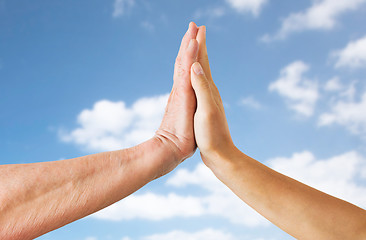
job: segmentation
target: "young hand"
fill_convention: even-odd
[[[218,90],[213,81],[211,74],[208,58],[206,44],[206,30],[205,26],[200,26],[197,35],[197,40],[199,44],[198,61],[193,64],[191,68],[191,80],[193,88],[197,98],[197,109],[194,118],[194,129],[196,141],[201,153],[202,159],[207,166],[211,168],[211,169],[217,165],[218,157],[231,152],[235,147],[231,138],[228,126],[222,101]]]

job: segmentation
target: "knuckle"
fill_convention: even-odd
[[[204,54],[205,55],[199,55],[198,60],[200,62],[209,62],[209,60],[208,55]]]
[[[202,89],[204,90],[211,91],[211,88],[209,83],[203,78],[201,78],[200,80],[199,78],[199,83]]]

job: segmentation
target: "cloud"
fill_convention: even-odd
[[[352,151],[326,159],[317,159],[310,151],[302,151],[304,152],[295,153],[290,157],[279,157],[270,159],[267,163],[272,168],[284,174],[322,191],[365,208],[366,206],[366,186],[358,183],[360,178],[366,179],[364,175],[366,168],[366,158],[365,158],[355,151]]]
[[[102,100],[95,103],[92,109],[83,109],[77,117],[77,122],[80,126],[75,129],[70,131],[60,131],[59,135],[62,141],[76,144],[86,150],[95,151],[103,151],[114,150],[129,147],[140,143],[153,136],[160,124],[169,94],[159,96],[142,98],[137,100],[131,107],[127,107],[123,101],[115,102],[107,100]]]
[[[201,239],[210,240],[236,240],[238,239],[231,234],[221,230],[209,228],[201,230],[194,232],[190,232],[179,230],[175,230],[165,233],[153,234],[148,236],[144,236],[137,239],[144,240],[173,240],[171,239],[178,240],[203,240]],[[133,240],[129,237],[125,237],[121,239],[124,240]]]
[[[273,35],[264,35],[261,39],[262,41],[267,42],[275,40],[285,39],[289,34],[296,32],[300,32],[308,30],[331,30],[337,25],[338,19],[342,14],[359,9],[361,5],[365,3],[366,0],[313,0],[311,6],[305,10],[297,13],[292,13],[282,21],[282,24],[278,32]]]
[[[245,204],[222,183],[215,176],[203,163],[197,165],[195,169],[191,171],[184,169],[178,170],[171,178],[167,180],[167,185],[178,187],[180,188],[190,186],[197,186],[207,191],[207,195],[200,198],[206,207],[205,211],[205,215],[218,217],[226,219],[233,223],[252,227],[269,225],[268,221],[248,206]]]
[[[112,16],[116,18],[122,16],[130,9],[134,6],[135,2],[135,0],[115,0],[114,3],[114,7]]]
[[[261,109],[262,107],[262,106],[256,99],[251,96],[247,96],[249,97],[242,98],[239,102],[240,105],[255,109]]]
[[[330,92],[334,92],[339,91],[344,88],[343,87],[343,86],[340,81],[339,77],[334,77],[332,78],[326,82],[325,87],[324,85],[324,90]]]
[[[279,78],[274,82],[269,85],[269,90],[276,92],[283,97],[286,101],[289,108],[301,115],[308,117],[313,115],[315,105],[318,99],[318,87],[316,82],[308,79],[303,76],[305,72],[309,71],[309,66],[301,61],[296,61],[284,67],[281,71]]]
[[[121,220],[142,219],[155,221],[173,218],[174,217],[195,217],[203,215],[205,210],[202,202],[198,197],[184,196],[180,196],[174,193],[171,193],[167,195],[163,195],[152,193],[144,193],[146,194],[135,195],[131,195],[121,201],[106,208],[92,215],[94,218],[117,221]]]
[[[219,18],[225,15],[226,13],[225,8],[220,6],[218,7],[210,7],[203,9],[205,10],[200,9],[195,12],[194,14],[194,18],[196,19],[200,19],[204,17],[213,18]]]
[[[366,36],[364,36],[364,37],[357,40],[351,42],[347,44],[347,46],[343,49],[335,51],[332,53],[332,57],[337,59],[336,60],[335,67],[337,68],[346,67],[354,69],[357,68],[365,67],[366,65]]]
[[[173,187],[180,188],[191,186],[199,187],[204,194],[201,196],[193,196],[179,195],[175,193],[170,193],[165,195],[148,192],[148,193],[137,195],[132,195],[90,216],[90,217],[106,220],[119,221],[119,220],[142,219],[156,221],[170,219],[176,217],[190,218],[194,217],[209,216],[223,218],[229,220],[230,222],[251,227],[269,225],[268,221],[244,203],[216,178],[212,172],[203,164],[198,164],[194,170],[181,169],[168,179],[166,184]]]
[[[252,236],[248,235],[239,237],[225,231],[217,229],[207,228],[195,232],[191,232],[180,230],[175,230],[165,233],[161,233],[140,237],[134,239],[145,240],[156,240],[154,239],[163,240],[203,240],[201,239],[208,240],[239,240],[237,239],[246,240],[277,240],[274,238],[256,238]],[[125,236],[120,240],[133,240],[132,238]]]
[[[236,238],[231,234],[220,230],[210,228],[195,232],[188,232],[177,230],[166,233],[159,234],[155,234],[150,236],[143,237],[142,240],[173,240],[171,239],[178,240],[203,240],[201,239],[210,240],[234,240],[238,239]]]
[[[351,133],[359,135],[366,137],[366,92],[364,92],[358,101],[353,99],[355,89],[352,84],[349,89],[342,93],[347,98],[342,98],[335,102],[331,107],[330,111],[324,113],[320,115],[318,122],[319,126],[329,126],[335,124],[341,125],[346,127]]]
[[[263,7],[268,1],[269,0],[226,0],[227,5],[238,12],[243,14],[248,13],[252,14],[254,16],[258,16]],[[228,7],[222,6],[216,6],[212,7],[206,7],[203,9],[198,9],[194,14],[194,18],[196,19],[200,19],[204,17],[206,18],[213,19],[222,17],[228,13],[227,8]]]
[[[241,13],[246,13],[248,12],[255,16],[258,16],[263,7],[268,1],[266,0],[226,0],[226,1],[229,5],[231,7],[237,11]]]
[[[267,220],[252,209],[241,200],[228,188],[215,177],[214,175],[204,164],[200,163],[193,170],[181,169],[175,172],[166,182],[167,186],[183,189],[189,187],[196,187],[200,189],[200,196],[195,196],[179,195],[175,193],[163,194],[158,194],[150,192],[138,195],[132,195],[121,201],[90,216],[100,219],[117,221],[119,220],[142,219],[154,221],[165,220],[178,217],[189,218],[206,216],[226,219],[232,223],[250,227],[260,227],[271,226]],[[366,195],[362,194],[366,191],[366,186],[361,184],[359,180],[366,179],[366,159],[355,151],[352,151],[325,159],[317,159],[310,151],[302,151],[304,152],[295,153],[290,157],[279,157],[268,159],[267,164],[274,169],[293,178],[327,193],[358,205],[362,207],[366,207]]]
[[[168,186],[172,186],[180,188],[185,187],[191,185],[197,185],[210,191],[211,192],[215,192],[224,190],[224,186],[220,183],[214,175],[203,163],[197,164],[195,169],[191,171],[187,169],[179,169],[177,172],[176,170],[174,175],[168,179],[166,183]]]
[[[141,23],[141,27],[147,30],[148,31],[153,32],[155,29],[154,23],[153,25],[151,22],[147,21],[142,21]]]

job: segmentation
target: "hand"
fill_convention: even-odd
[[[191,66],[191,81],[197,100],[197,109],[194,118],[194,129],[196,141],[201,153],[202,159],[206,165],[212,169],[216,164],[218,157],[228,154],[235,148],[231,138],[226,118],[222,101],[218,90],[213,81],[211,74],[208,58],[206,44],[206,30],[205,26],[201,26],[198,31],[197,36],[197,40],[199,44],[198,61]]]
[[[192,64],[197,60],[198,48],[198,43],[196,39],[198,29],[195,23],[190,23],[188,31],[183,37],[178,55],[176,59],[174,73],[174,82],[172,90],[170,94],[166,109],[165,114],[160,127],[156,133],[155,137],[169,147],[172,157],[163,159],[168,162],[162,163],[163,167],[161,175],[163,175],[169,172],[185,159],[193,155],[197,147],[195,141],[193,127],[193,120],[196,107],[196,97],[191,85],[190,77],[190,69]]]

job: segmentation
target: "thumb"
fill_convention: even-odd
[[[213,99],[212,97],[210,84],[206,77],[202,67],[199,62],[196,62],[192,65],[191,70],[191,82],[193,89],[194,89],[197,100],[197,107],[202,107],[206,109],[210,106]]]

